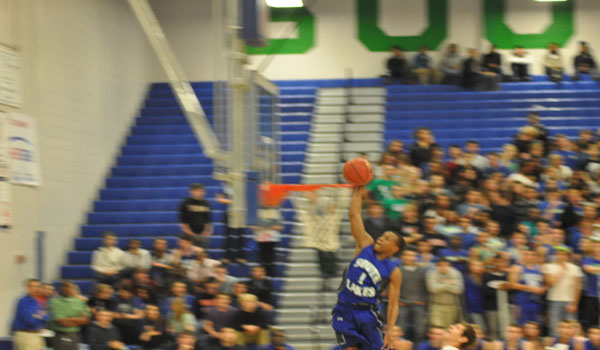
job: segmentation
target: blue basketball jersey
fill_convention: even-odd
[[[525,265],[521,265],[522,271],[519,283],[532,287],[541,287],[544,282],[544,277],[539,266],[536,265],[532,268],[527,268]],[[515,291],[515,303],[521,305],[529,303],[537,303],[541,302],[542,296],[534,293],[522,291]]]
[[[390,259],[379,260],[375,254],[373,245],[369,245],[362,250],[354,260],[350,263],[338,294],[338,300],[343,303],[356,304],[376,304],[382,282],[387,280],[397,265]]]

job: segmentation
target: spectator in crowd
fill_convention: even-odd
[[[272,206],[263,206],[258,212],[259,225],[251,228],[254,230],[254,240],[258,243],[259,253],[259,263],[264,266],[268,276],[275,276],[274,262],[275,256],[275,248],[281,239],[281,232],[284,228],[281,223],[282,219],[281,214],[278,207]]]
[[[468,140],[465,145],[465,149],[463,154],[465,158],[465,163],[473,166],[479,171],[483,171],[489,167],[489,162],[484,156],[480,154],[480,143],[474,140]]]
[[[511,324],[506,327],[504,338],[502,341],[497,341],[494,345],[498,346],[496,348],[511,350],[524,349],[523,331],[521,326],[517,324]]]
[[[544,349],[544,344],[542,339],[541,334],[540,324],[536,322],[530,321],[523,326],[523,338],[529,345],[530,350],[540,350]]]
[[[117,305],[117,301],[114,295],[113,296],[114,290],[110,285],[104,284],[96,284],[93,295],[89,298],[87,304],[93,314],[95,314],[97,310],[103,310],[116,311]]]
[[[446,327],[458,321],[462,318],[459,297],[462,293],[464,289],[463,277],[458,270],[452,268],[450,262],[444,259],[440,259],[435,270],[428,271],[426,279],[427,283],[427,289],[430,296],[430,303],[429,307],[430,319],[430,324],[434,324]]]
[[[258,299],[255,295],[249,294],[243,294],[239,296],[240,310],[236,311],[233,317],[232,327],[238,332],[238,344],[243,345],[267,345],[269,341],[268,338],[268,317],[264,311],[258,306]]]
[[[583,348],[586,350],[591,350],[600,348],[600,327],[597,325],[592,325],[588,328],[587,337],[588,339],[584,341]]]
[[[182,232],[190,237],[195,245],[205,248],[209,248],[210,236],[212,234],[211,213],[211,208],[210,204],[205,198],[205,187],[201,184],[192,184],[190,187],[190,195],[187,199],[183,200],[179,207],[180,218],[179,219]]]
[[[404,148],[404,143],[400,140],[396,139],[392,139],[389,143],[387,147],[386,152],[387,153],[394,155],[397,161],[404,155],[405,155]]]
[[[509,262],[507,258],[498,253],[486,262],[490,264],[490,268],[487,269],[482,278],[484,289],[484,305],[486,320],[487,331],[488,337],[492,340],[500,339],[498,313],[497,294],[497,290],[488,284],[493,281],[506,281],[507,277],[506,268]],[[509,286],[504,284],[499,287],[505,290]]]
[[[592,250],[591,255],[585,255],[582,259],[581,264],[585,279],[584,277],[585,284],[583,287],[583,294],[581,297],[580,319],[584,328],[596,325],[599,320],[599,310],[600,308],[598,298],[598,274],[600,274],[600,241],[598,237],[594,237],[592,240]]]
[[[222,263],[217,260],[208,258],[205,250],[199,247],[196,251],[196,260],[190,263],[187,273],[188,278],[196,283],[201,283],[211,277],[215,278],[215,268]]]
[[[464,296],[466,308],[466,311],[469,321],[479,326],[484,330],[486,325],[485,319],[483,275],[485,271],[485,266],[483,262],[472,258],[469,262],[469,271],[464,277]]]
[[[372,202],[368,204],[367,213],[367,217],[364,219],[365,229],[374,240],[381,236],[384,232],[389,231],[397,231],[397,224],[390,218],[384,214],[384,209],[382,205],[378,202]]]
[[[169,340],[167,332],[166,322],[160,314],[160,308],[156,305],[148,304],[145,308],[145,317],[142,323],[142,331],[139,338],[141,347],[145,350],[150,350],[163,348]]]
[[[232,328],[226,327],[221,330],[219,337],[219,346],[215,350],[244,350],[243,346],[237,344],[238,340],[238,336],[236,331]]]
[[[487,71],[482,69],[478,51],[475,49],[469,49],[469,57],[463,61],[463,65],[462,70],[463,74],[462,79],[463,88],[470,90],[487,91],[499,90],[499,86],[500,76],[496,73],[492,71]]]
[[[265,350],[294,350],[294,348],[286,343],[286,336],[284,331],[277,329],[273,329],[271,332],[271,342],[267,346],[262,349]]]
[[[367,186],[367,190],[369,191],[371,198],[380,202],[385,200],[393,198],[391,191],[391,187],[398,185],[398,182],[394,178],[396,171],[396,167],[393,165],[382,165],[382,175],[372,180]]]
[[[168,285],[169,276],[173,269],[172,262],[173,264],[173,256],[168,251],[168,245],[166,240],[162,238],[156,238],[153,242],[153,249],[151,253],[151,262],[150,275],[153,280],[160,286],[164,286]]]
[[[90,320],[90,314],[84,301],[77,297],[78,291],[73,283],[69,282],[62,282],[60,289],[60,295],[52,299],[49,304],[50,318],[50,327],[55,333],[52,343],[53,350],[77,350],[80,340],[81,326],[88,324]]]
[[[26,284],[27,290],[27,294],[19,300],[17,306],[11,329],[14,334],[14,342],[15,350],[42,350],[45,346],[45,341],[38,332],[44,328],[48,318],[48,314],[37,300],[42,294],[42,287],[40,281],[36,279],[29,279]]]
[[[177,240],[179,248],[173,250],[172,263],[174,266],[178,266],[182,268],[184,272],[188,273],[193,264],[198,258],[199,247],[193,246],[192,238],[187,235],[180,235]]]
[[[398,323],[402,329],[407,331],[410,335],[408,338],[416,342],[423,340],[425,335],[425,328],[427,321],[427,312],[426,305],[428,297],[427,295],[426,268],[422,266],[418,266],[416,262],[417,256],[417,252],[411,249],[405,249],[402,254],[402,258],[403,264],[400,268],[403,277],[403,281],[400,294],[399,305]]]
[[[176,338],[176,344],[168,348],[168,350],[193,350],[197,349],[196,344],[197,341],[195,333],[192,331],[187,331],[187,330],[178,334]]]
[[[555,247],[555,262],[544,265],[543,269],[545,281],[548,286],[547,301],[548,299],[548,313],[549,331],[552,336],[557,336],[556,332],[560,321],[567,319],[574,319],[578,308],[583,274],[580,267],[569,262],[569,258],[571,254],[571,249],[563,245]]]
[[[92,256],[91,268],[94,272],[95,278],[101,283],[109,284],[111,285],[117,282],[121,278],[120,273],[123,267],[122,263],[123,263],[124,252],[116,246],[117,242],[116,236],[111,232],[106,232],[104,235],[104,246],[95,250]]]
[[[404,338],[404,334],[403,330],[400,326],[396,325],[397,326],[393,326],[391,330],[392,336],[391,335],[392,341],[393,349],[404,350],[412,350],[413,348],[413,342],[410,341]]]
[[[575,349],[575,341],[574,337],[576,336],[573,325],[570,321],[567,320],[559,321],[555,337],[548,339],[548,345],[554,346],[561,345],[559,348]]]
[[[444,84],[457,84],[460,78],[461,70],[461,65],[462,59],[458,52],[458,46],[455,44],[450,44],[447,49],[441,61],[441,69],[443,76],[441,83]]]
[[[475,328],[471,325],[464,323],[459,323],[449,326],[444,335],[444,339],[443,344],[444,349],[464,349],[469,347],[476,342],[477,338]]]
[[[248,288],[246,283],[241,281],[237,281],[234,285],[233,291],[231,295],[232,295],[231,305],[236,308],[239,309],[241,306],[239,302],[240,298],[239,298],[242,294],[246,294],[248,292]]]
[[[386,81],[387,84],[403,84],[411,82],[411,78],[409,72],[409,66],[407,61],[404,56],[403,49],[399,46],[392,46],[391,51],[392,57],[389,58],[386,63],[388,74]]]
[[[233,288],[235,284],[239,279],[230,275],[228,271],[226,266],[221,264],[215,267],[215,275],[214,277],[219,284],[218,290],[223,293],[230,294],[233,292]]]
[[[559,50],[559,47],[557,43],[550,43],[549,46],[548,51],[544,57],[543,62],[545,69],[545,71],[551,81],[556,82],[562,81],[563,77],[563,61],[562,56]]]
[[[434,325],[430,325],[428,329],[428,340],[425,340],[419,343],[416,348],[418,350],[440,350],[442,346],[442,343],[444,339],[444,328],[440,326]]]
[[[515,317],[519,325],[523,325],[530,321],[537,322],[541,322],[543,307],[543,296],[546,291],[544,283],[544,277],[541,267],[537,264],[538,256],[533,250],[526,249],[521,251],[521,255],[520,264],[516,264],[512,266],[509,272],[508,279],[510,283],[510,289],[514,291]]]
[[[509,59],[509,63],[511,64],[511,68],[513,75],[513,81],[520,82],[528,82],[532,80],[529,74],[529,66],[533,63],[533,59],[527,51],[520,46],[516,45]]]
[[[433,65],[433,60],[428,54],[428,48],[426,45],[422,45],[419,49],[419,53],[415,55],[413,62],[413,72],[417,77],[420,84],[425,85],[434,83],[435,81],[436,72]]]
[[[207,309],[216,305],[217,301],[218,291],[218,283],[214,277],[209,277],[202,285],[201,287],[198,287],[199,291],[197,294],[197,300],[198,306],[197,313],[197,317],[201,319],[204,318]]]
[[[176,281],[171,286],[171,292],[172,296],[164,299],[161,305],[161,313],[164,315],[168,315],[172,309],[171,305],[175,299],[182,299],[187,310],[193,313],[196,313],[197,306],[196,298],[188,293],[188,287],[186,283],[180,281]]]
[[[463,274],[467,271],[467,263],[469,259],[469,252],[463,248],[463,244],[461,234],[455,233],[449,237],[449,247],[441,249],[439,253],[440,257],[447,260],[451,263],[451,266]],[[456,214],[453,215],[457,218]],[[457,226],[457,228],[461,228]]]
[[[226,205],[227,209],[225,211],[224,219],[226,241],[225,242],[225,254],[223,259],[221,259],[223,263],[229,263],[234,261],[238,263],[243,264],[247,262],[244,257],[245,255],[243,248],[245,245],[243,236],[246,228],[235,228],[230,225],[229,220],[232,202],[231,198],[233,193],[231,187],[227,185],[223,185],[224,190],[222,194],[217,194],[216,201],[221,204]]]
[[[138,343],[141,329],[141,321],[144,316],[143,307],[141,301],[138,297],[134,296],[132,287],[129,284],[122,282],[121,286],[119,287],[117,301],[116,311],[114,315],[114,323],[117,327],[122,338],[125,343],[134,345]]]
[[[233,322],[233,317],[237,310],[237,309],[231,306],[231,297],[227,294],[221,293],[217,295],[216,301],[216,305],[207,309],[205,313],[204,321],[202,326],[204,331],[208,334],[209,337],[207,342],[209,346],[214,346],[218,345],[221,333],[221,330],[229,325]]]
[[[121,339],[118,329],[112,324],[113,316],[113,312],[108,310],[98,310],[95,316],[96,321],[89,325],[86,330],[86,337],[90,350],[107,350],[111,349],[118,350],[122,350],[127,349],[124,342]]]
[[[151,268],[152,260],[151,255],[149,251],[140,247],[141,242],[137,239],[130,239],[128,243],[128,248],[124,253],[122,259],[122,265],[123,269],[122,274],[125,277],[130,277],[136,269],[145,269],[147,270]]]
[[[575,57],[574,61],[574,65],[575,73],[572,79],[575,81],[579,80],[582,74],[586,74],[593,78],[597,80],[599,78],[597,74],[597,68],[596,63],[593,57],[589,51],[589,47],[587,43],[581,40],[580,45],[580,53]]]
[[[385,209],[385,215],[397,223],[402,217],[403,212],[406,205],[409,204],[409,200],[405,198],[404,193],[404,189],[401,185],[396,185],[392,187],[392,198],[386,199],[383,200],[383,205]]]
[[[196,319],[194,315],[187,308],[184,300],[180,298],[177,298],[172,301],[171,305],[171,312],[168,318],[168,330],[173,334],[179,334],[183,332],[195,332],[196,328]]]
[[[273,310],[274,306],[273,295],[273,288],[272,283],[269,277],[267,277],[265,268],[261,265],[252,267],[251,278],[247,283],[248,289],[248,293],[254,295],[258,298],[258,306],[264,310]]]
[[[435,141],[430,129],[423,127],[419,127],[414,133],[415,142],[411,145],[410,154],[411,161],[413,166],[420,167],[424,163],[426,163],[430,161],[433,149],[439,146]]]
[[[496,50],[496,46],[492,44],[488,53],[483,56],[483,60],[482,65],[484,71],[492,72],[502,77],[502,68],[501,55]]]

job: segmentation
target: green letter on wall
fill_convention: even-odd
[[[268,46],[262,47],[247,47],[247,54],[298,54],[305,53],[314,46],[314,40],[315,24],[313,14],[304,7],[300,8],[271,8],[271,22],[295,22],[297,26],[298,37],[293,39],[268,39]]]
[[[448,0],[428,0],[428,12],[429,26],[421,35],[415,36],[390,36],[384,33],[378,25],[378,0],[357,0],[358,30],[359,40],[371,51],[388,51],[392,45],[399,45],[408,51],[417,51],[420,45],[426,45],[434,51],[447,36],[448,15],[447,8]]]
[[[552,4],[552,12],[553,22],[543,33],[537,34],[516,34],[506,25],[504,20],[505,12],[505,0],[485,0],[484,5],[486,38],[500,49],[511,49],[517,45],[527,48],[546,48],[550,42],[555,42],[562,46],[566,43],[573,33],[573,0],[569,0]]]

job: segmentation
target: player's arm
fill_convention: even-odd
[[[390,349],[392,345],[393,340],[391,336],[392,329],[395,325],[397,320],[399,307],[400,288],[402,283],[402,276],[401,272],[399,268],[395,268],[390,276],[390,280],[388,290],[388,299],[387,320],[385,340],[383,349]]]
[[[362,216],[362,200],[365,190],[364,186],[355,187],[352,197],[349,210],[349,218],[351,229],[352,235],[356,242],[356,247],[357,251],[361,250],[365,247],[374,243],[373,238],[366,232],[363,221]]]

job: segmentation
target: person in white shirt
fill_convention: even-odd
[[[104,236],[104,246],[94,251],[92,258],[92,262],[91,266],[95,276],[99,283],[102,283],[112,285],[118,281],[120,277],[120,273],[123,267],[122,263],[124,252],[117,247],[117,239],[113,232],[106,232]]]
[[[129,242],[128,249],[124,252],[122,260],[122,264],[123,268],[121,275],[129,277],[136,269],[140,269],[149,270],[151,267],[152,259],[151,255],[149,251],[140,247],[140,241],[137,239],[130,239]]]
[[[529,53],[520,46],[515,46],[514,50],[510,56],[509,60],[513,74],[513,80],[523,82],[532,81],[528,71],[529,69],[529,65],[533,63],[533,60]]]
[[[459,324],[454,324],[448,327],[444,333],[444,337],[443,344],[441,350],[460,350],[468,348],[476,342],[477,338],[475,330],[470,324],[464,323],[457,323]]]
[[[215,277],[215,268],[220,265],[222,265],[220,261],[208,258],[206,253],[203,248],[198,247],[197,252],[196,250],[197,258],[195,261],[191,262],[190,267],[187,272],[187,276],[193,281],[198,283],[204,281],[210,277]]]
[[[555,263],[544,264],[543,271],[546,283],[549,286],[547,295],[548,305],[549,330],[551,336],[556,337],[556,333],[559,322],[566,319],[575,319],[579,302],[583,275],[581,268],[574,264],[569,262],[571,251],[567,246],[561,245],[555,247]]]

